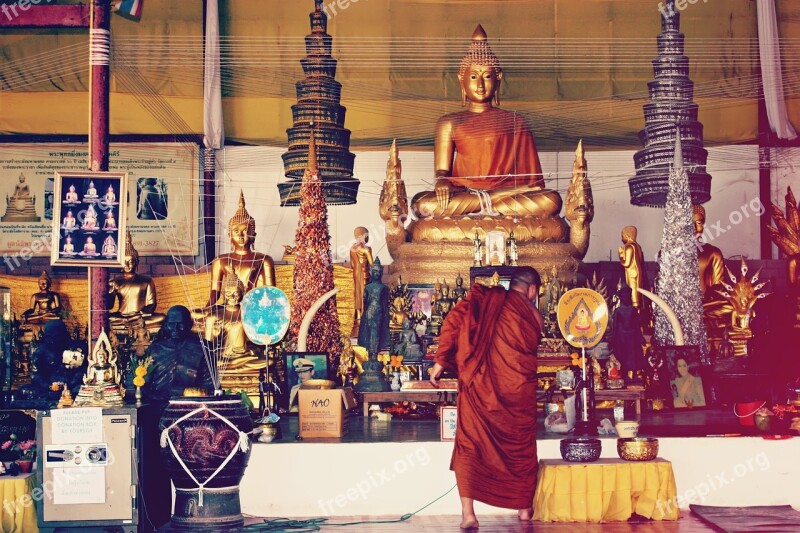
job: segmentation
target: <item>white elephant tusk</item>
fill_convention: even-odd
[[[673,329],[675,340],[675,346],[684,346],[684,339],[682,329],[679,320],[670,306],[662,298],[651,292],[641,288],[638,288],[638,292],[642,294],[651,300],[664,312],[670,323]]]
[[[325,293],[313,304],[305,314],[301,323],[298,333],[298,339],[297,348],[298,352],[305,352],[308,332],[311,322],[317,312],[326,302],[329,299],[339,292],[340,288],[337,287]]]

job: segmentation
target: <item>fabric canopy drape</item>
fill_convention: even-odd
[[[784,95],[780,42],[774,0],[757,0],[758,35],[763,87],[767,115],[771,130],[780,138],[790,140],[797,138],[797,134],[789,120]]]

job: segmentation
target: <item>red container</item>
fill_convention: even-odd
[[[766,405],[766,401],[757,401],[753,402],[734,403],[734,414],[738,417],[740,425],[745,426],[755,426],[754,416],[757,411]]]

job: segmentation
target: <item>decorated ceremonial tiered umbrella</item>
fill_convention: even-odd
[[[673,158],[676,132],[675,123],[679,124],[692,204],[703,204],[710,199],[711,176],[706,172],[707,152],[703,147],[703,126],[698,120],[698,105],[693,102],[694,84],[689,78],[689,61],[684,52],[684,34],[680,32],[680,16],[672,0],[667,0],[661,23],[662,30],[657,39],[658,56],[652,61],[655,79],[648,82],[650,102],[644,105],[645,127],[638,134],[645,148],[634,155],[636,175],[629,180],[630,196],[633,205],[663,208],[666,204],[669,186],[670,168]]]

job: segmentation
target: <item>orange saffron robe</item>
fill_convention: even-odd
[[[498,287],[489,288],[475,284],[466,298],[448,314],[442,326],[436,360],[444,369],[458,372],[459,383],[457,428],[453,455],[450,468],[455,472],[460,495],[502,508],[523,509],[531,507],[534,495],[537,471],[536,426],[537,351],[540,333],[533,306],[523,294]]]
[[[532,133],[523,115],[495,108],[480,113],[465,111],[454,114],[451,119],[453,123],[453,139],[456,152],[450,181],[458,185],[484,190],[494,190],[498,188],[526,186],[540,188],[545,186],[540,162]]]

